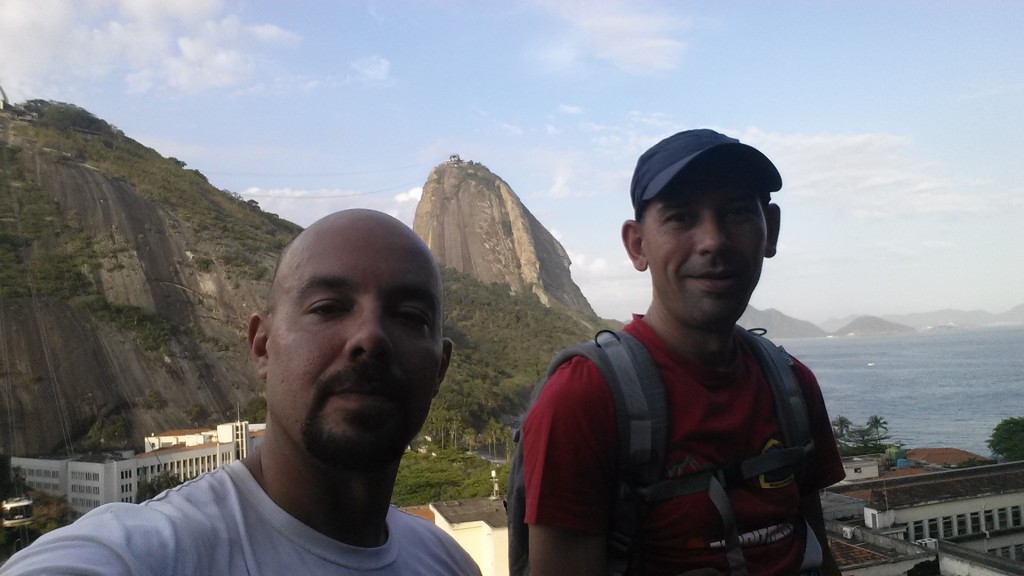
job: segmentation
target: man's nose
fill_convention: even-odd
[[[719,249],[727,240],[724,227],[717,214],[709,211],[701,214],[701,216],[695,231],[697,250],[701,252],[713,251]]]
[[[391,344],[389,339],[385,320],[379,306],[373,305],[366,305],[358,308],[357,312],[350,319],[345,350],[345,354],[348,359],[353,361],[367,356],[372,359],[381,360],[388,358],[391,352]]]

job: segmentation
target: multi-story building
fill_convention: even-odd
[[[863,517],[864,526],[881,533],[910,542],[950,541],[964,547],[1018,561],[1024,561],[1024,461],[892,478],[885,478],[831,487],[828,492],[860,499],[864,502]]]
[[[103,504],[111,502],[134,502],[140,483],[165,473],[183,481],[245,457],[249,452],[257,447],[262,438],[263,424],[251,425],[246,421],[218,425],[215,429],[175,430],[146,437],[144,441],[145,452],[141,454],[124,451],[66,457],[12,458],[11,465],[20,468],[29,487],[51,494],[65,496],[76,518]]]

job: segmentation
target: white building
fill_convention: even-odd
[[[128,451],[73,456],[69,458],[36,458],[12,457],[11,466],[21,467],[28,487],[52,494],[66,496],[75,518],[103,504],[111,502],[134,502],[139,483],[166,472],[183,481],[245,457],[252,450],[256,448],[262,439],[263,424],[250,425],[247,421],[219,425],[216,429],[202,430],[176,430],[150,436],[145,439],[145,453],[138,454]]]
[[[846,475],[844,482],[851,482],[880,477],[880,462],[882,459],[882,455],[868,455],[862,456],[847,457],[842,459],[844,470]]]
[[[830,487],[829,492],[861,499],[864,503],[863,525],[878,532],[910,542],[923,543],[937,542],[940,551],[944,542],[951,542],[963,547],[1024,563],[1024,461],[900,477]]]
[[[451,535],[462,548],[466,550],[480,568],[482,576],[508,575],[509,571],[507,518],[503,500],[499,497],[480,498],[434,503],[429,506],[434,516],[435,524]]]

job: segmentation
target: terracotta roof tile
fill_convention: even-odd
[[[970,461],[981,461],[986,460],[986,458],[964,450],[953,448],[916,448],[907,450],[906,454],[908,459],[946,466],[963,464]]]

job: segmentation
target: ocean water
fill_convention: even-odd
[[[1024,417],[1024,325],[982,328],[937,330],[901,336],[815,338],[811,339],[779,339],[775,341],[814,370],[820,383],[830,418],[843,415],[857,425],[864,425],[869,416],[878,415],[887,420],[892,441],[902,441],[907,448],[928,447],[955,447],[987,457],[991,455],[987,442],[995,426],[1006,417]]]

